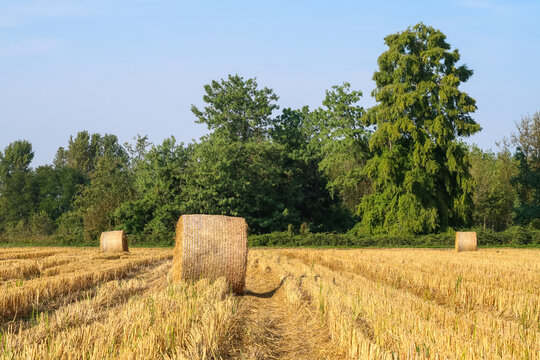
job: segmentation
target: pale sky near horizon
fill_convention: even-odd
[[[32,143],[35,153],[33,166],[51,163],[58,147],[67,145],[69,136],[82,131],[117,134],[121,142],[130,141],[136,134],[147,135],[155,145],[171,135],[186,143],[206,133],[206,126],[194,124],[195,117],[190,110],[191,104],[202,105],[203,84],[237,73],[245,78],[256,77],[259,85],[273,88],[280,98],[279,107],[320,106],[326,89],[346,81],[365,94],[360,103],[366,108],[374,104],[370,94],[375,85],[371,78],[377,67],[377,58],[385,50],[384,37],[421,21],[444,32],[449,43],[461,52],[461,61],[474,71],[474,76],[461,88],[477,100],[478,110],[473,116],[484,130],[466,141],[487,149],[496,149],[495,142],[510,134],[521,117],[540,110],[540,1],[497,1],[493,0],[453,1],[306,1],[100,0],[0,0],[0,150],[16,139],[27,139]]]

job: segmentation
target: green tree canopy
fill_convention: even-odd
[[[318,165],[324,157],[319,146],[311,146],[315,140],[317,124],[312,121],[313,114],[306,106],[301,109],[294,110],[289,108],[284,109],[280,115],[273,119],[270,134],[272,141],[280,145],[282,153],[279,158],[282,162],[279,166],[282,172],[280,184],[281,188],[277,193],[279,201],[283,206],[287,215],[277,229],[284,230],[288,220],[290,225],[298,230],[303,222],[308,224],[311,229],[317,231],[329,231],[342,230],[351,226],[351,216],[342,206],[339,198],[331,196],[327,185],[328,179]]]
[[[261,137],[266,134],[273,110],[278,109],[276,102],[278,98],[272,89],[266,88],[259,89],[256,80],[252,78],[245,80],[238,75],[229,75],[227,80],[213,81],[204,87],[206,94],[202,97],[206,104],[202,111],[193,104],[192,111],[198,119],[197,123],[205,123],[211,131],[224,132],[226,137],[236,141],[246,141],[255,137]]]
[[[202,138],[200,143],[196,145],[187,165],[185,192],[184,198],[187,211],[206,214],[221,214],[245,217],[252,230],[259,232],[275,230],[290,216],[280,199],[279,192],[283,179],[281,166],[284,146],[268,141],[268,136],[272,112],[279,107],[274,103],[278,98],[272,90],[267,88],[260,89],[255,79],[244,79],[237,75],[205,85],[204,109],[200,110],[193,105],[192,110],[201,123],[206,123],[212,132]]]
[[[475,100],[458,88],[460,84],[467,81],[473,72],[464,65],[458,66],[459,52],[451,49],[443,32],[420,23],[402,32],[386,36],[385,43],[389,48],[378,59],[379,70],[373,76],[377,86],[372,94],[378,103],[369,110],[365,119],[366,125],[375,125],[376,129],[369,143],[373,156],[366,165],[366,173],[371,179],[374,193],[363,198],[360,208],[363,225],[371,231],[421,233],[447,229],[447,225],[458,226],[470,222],[472,205],[471,193],[472,189],[466,148],[459,138],[471,135],[481,129],[469,115],[476,110]]]
[[[8,145],[3,152],[0,150],[0,182],[7,177],[18,171],[26,172],[30,170],[30,164],[34,157],[34,154],[31,143],[26,140],[17,140]]]
[[[89,184],[78,194],[74,201],[74,211],[82,218],[84,238],[87,241],[94,241],[99,238],[100,232],[113,230],[115,224],[113,216],[114,211],[122,204],[127,201],[132,199],[133,195],[133,178],[126,168],[128,163],[123,162],[121,158],[115,157],[104,156],[99,159],[91,176]]]
[[[520,149],[529,165],[532,169],[536,169],[540,168],[540,112],[537,112],[531,116],[523,116],[520,122],[516,123],[516,132],[512,134],[511,139],[512,143]]]
[[[540,112],[536,112],[533,116],[526,116],[518,123],[516,123],[517,131],[511,137],[513,144],[517,146],[515,158],[518,163],[518,172],[512,180],[518,196],[515,212],[515,222],[525,225],[534,220],[537,224],[540,223],[540,119]]]
[[[106,156],[110,158],[118,158],[120,162],[128,162],[128,153],[119,143],[116,135],[108,134],[102,135],[97,133],[91,134],[87,131],[80,131],[75,138],[72,136],[70,137],[67,150],[60,146],[57,152],[54,162],[54,166],[67,166],[78,170],[89,177],[95,169],[100,158]]]
[[[512,157],[509,150],[505,148],[496,154],[490,151],[485,152],[473,145],[470,150],[471,172],[474,182],[473,200],[474,204],[474,209],[473,220],[475,225],[481,226],[485,229],[489,229],[499,231],[504,230],[511,225],[514,208],[514,202],[516,193],[510,181],[517,175],[517,163]]]
[[[116,136],[109,134],[102,135],[96,133],[91,135],[86,131],[80,131],[75,138],[70,137],[68,149],[59,148],[55,161],[56,169],[65,167],[74,169],[83,174],[87,183],[74,197],[72,210],[65,214],[58,220],[61,225],[60,232],[67,237],[83,234],[86,241],[95,241],[102,231],[112,230],[115,225],[113,215],[116,208],[133,197],[133,177],[129,169],[129,157],[127,151],[119,144]]]
[[[196,146],[188,164],[186,175],[185,195],[184,196],[187,212],[207,214],[219,214],[245,217],[251,229],[256,232],[277,230],[288,221],[288,212],[280,201],[279,191],[283,180],[280,164],[283,152],[280,146],[266,141],[260,141],[234,142],[218,134],[212,134]]]
[[[326,96],[323,102],[324,107],[316,110],[310,115],[312,137],[310,145],[316,149],[322,156],[318,166],[328,179],[327,186],[333,195],[337,195],[352,212],[357,212],[362,197],[370,192],[370,182],[363,170],[370,154],[368,144],[370,133],[364,126],[361,120],[365,113],[363,108],[357,104],[363,94],[359,91],[351,91],[349,82],[339,86],[334,86],[326,92]]]
[[[185,147],[182,143],[178,144],[173,136],[164,140],[160,145],[154,146],[137,161],[138,165],[135,168],[134,177],[135,198],[122,204],[114,213],[115,222],[130,234],[140,234],[156,242],[173,242],[175,224],[185,207],[182,198],[186,176],[186,166],[192,150],[191,146]],[[144,143],[138,140],[139,148]]]

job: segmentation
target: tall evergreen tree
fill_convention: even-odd
[[[472,186],[466,148],[460,139],[480,131],[480,127],[469,115],[476,110],[475,100],[466,93],[459,90],[459,85],[469,79],[473,72],[464,65],[457,66],[460,56],[458,50],[452,50],[443,32],[420,23],[402,32],[386,36],[385,43],[389,48],[378,59],[379,69],[373,75],[377,88],[372,92],[377,104],[369,110],[365,119],[366,125],[377,125],[369,144],[374,157],[365,166],[373,185],[374,194],[364,197],[360,207],[363,225],[371,231],[421,233],[446,229],[449,225],[458,226],[469,223],[471,218],[472,200],[471,196]]]

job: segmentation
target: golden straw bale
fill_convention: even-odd
[[[456,232],[455,248],[457,252],[466,251],[477,251],[477,236],[476,232]]]
[[[119,252],[128,251],[128,244],[125,232],[123,231],[109,231],[107,232],[102,232],[100,239],[100,247],[101,251],[106,252]]]
[[[216,279],[220,277],[225,277],[236,294],[242,294],[244,290],[247,261],[247,224],[243,218],[217,215],[182,215],[177,224],[172,275],[174,281],[186,280],[195,281],[201,278]]]

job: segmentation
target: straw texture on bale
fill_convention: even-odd
[[[101,251],[106,252],[119,252],[128,251],[128,244],[126,236],[124,231],[109,231],[107,232],[102,232],[100,239],[100,247]]]
[[[456,232],[455,248],[457,252],[466,251],[477,251],[477,236],[476,232]]]
[[[176,229],[176,238],[172,273],[174,281],[186,280],[195,281],[201,278],[216,279],[220,277],[225,277],[236,294],[242,294],[244,290],[247,261],[247,224],[243,218],[217,215],[182,215],[178,221]]]

